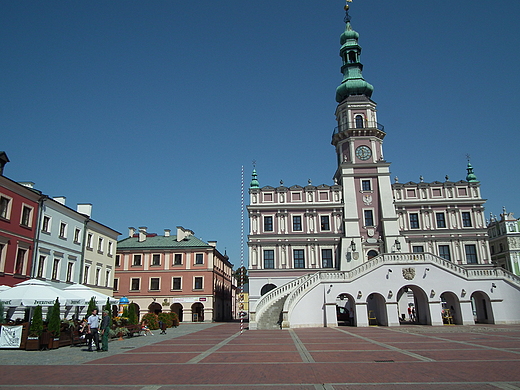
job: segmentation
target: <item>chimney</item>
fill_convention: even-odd
[[[66,201],[66,197],[62,196],[57,196],[59,197],[55,197],[52,199],[59,203],[63,205],[65,205]]]
[[[194,234],[194,232],[188,229],[185,229],[181,226],[177,226],[177,236],[176,238],[177,242],[181,242],[182,241],[186,238]]]
[[[144,242],[146,239],[147,231],[147,227],[139,227],[139,236],[138,241],[140,242]]]
[[[33,189],[35,184],[34,182],[19,182],[17,183],[23,186],[28,188]]]
[[[83,204],[77,204],[77,212],[89,216],[87,217],[91,217],[92,213],[92,204],[89,204],[85,203]]]
[[[7,155],[4,151],[0,151],[0,176],[2,176],[3,175],[4,167],[10,160],[8,159]]]
[[[129,230],[129,237],[133,237],[135,233],[136,229],[134,227],[130,227],[128,228]]]
[[[208,241],[208,245],[212,246],[212,247],[216,248],[217,244],[217,241]]]
[[[170,237],[171,229],[164,229],[164,236],[166,237]]]

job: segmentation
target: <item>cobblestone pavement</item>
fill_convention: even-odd
[[[354,328],[350,327],[320,328],[262,331],[244,331],[241,335],[238,323],[215,324],[184,324],[165,335],[143,336],[110,343],[108,353],[89,353],[77,347],[38,352],[0,350],[0,362],[3,372],[0,389],[71,389],[190,390],[215,389],[250,390],[413,390],[421,389],[488,390],[497,389],[520,390],[520,326],[456,326],[434,327],[418,326]]]

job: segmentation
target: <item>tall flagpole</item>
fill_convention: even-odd
[[[244,307],[244,296],[243,292],[244,276],[244,218],[244,166],[242,166],[241,175],[241,230],[240,253],[240,263],[241,261],[239,288],[239,304],[240,326],[240,335],[243,331],[244,319],[243,313]]]

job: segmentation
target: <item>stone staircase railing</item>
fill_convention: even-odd
[[[283,297],[288,295],[296,288],[301,284],[305,282],[313,274],[307,274],[302,276],[301,276],[296,279],[274,289],[263,295],[257,303],[253,311],[250,312],[250,316],[252,321],[258,322],[261,316],[270,305]]]
[[[350,271],[320,271],[313,274],[309,274],[306,280],[302,280],[298,285],[292,287],[288,297],[285,302],[283,310],[283,320],[282,327],[289,327],[288,320],[291,310],[299,300],[316,286],[321,283],[338,282],[351,282],[370,272],[376,268],[384,264],[401,264],[406,265],[423,263],[435,264],[447,271],[457,274],[468,280],[493,277],[498,278],[502,278],[506,280],[520,288],[520,277],[513,274],[502,268],[497,267],[474,269],[466,268],[429,253],[401,253],[397,254],[382,254],[364,263]]]

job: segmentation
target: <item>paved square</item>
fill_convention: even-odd
[[[240,332],[239,324],[234,323],[217,324],[183,324],[178,329],[169,330],[168,334],[134,338],[111,342],[108,353],[89,353],[80,347],[67,347],[49,351],[36,351],[0,350],[0,361],[4,374],[0,383],[0,389],[85,389],[194,390],[208,389],[297,390],[375,390],[440,389],[447,388],[457,390],[520,389],[520,326],[489,325],[436,327],[418,326],[354,328],[350,327],[322,328]]]

